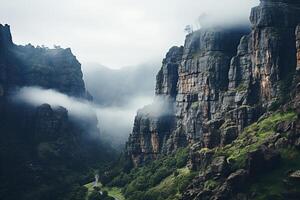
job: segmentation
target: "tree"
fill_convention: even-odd
[[[186,25],[185,29],[184,29],[187,34],[189,34],[193,33],[193,26],[191,25]]]

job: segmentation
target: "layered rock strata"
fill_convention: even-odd
[[[81,69],[81,65],[72,53],[70,49],[63,49],[59,47],[52,49],[44,47],[35,47],[29,44],[25,46],[15,45],[12,40],[9,25],[0,25],[0,43],[1,47],[0,54],[0,70],[1,74],[0,81],[0,95],[4,92],[4,88],[13,89],[17,87],[30,86],[38,86],[47,89],[54,89],[65,94],[82,98],[87,98],[88,94],[86,91],[83,79],[83,75]]]
[[[96,164],[103,163],[112,158],[113,152],[109,146],[103,144],[100,137],[96,115],[92,113],[88,119],[82,116],[75,118],[69,115],[67,110],[61,107],[55,108],[45,104],[36,107],[27,105],[25,103],[12,101],[10,94],[22,87],[31,86],[47,89],[53,89],[70,96],[78,98],[90,98],[85,88],[80,64],[70,50],[61,48],[49,49],[44,47],[22,46],[15,45],[12,40],[9,25],[0,25],[0,147],[0,172],[0,193],[1,199],[11,200],[16,199],[61,199],[69,194],[71,188],[81,179],[78,174],[83,173]],[[63,180],[65,184],[62,191],[59,183]],[[76,177],[72,181],[70,177]]]
[[[269,109],[271,109],[284,101],[288,87],[299,62],[299,35],[295,36],[296,27],[300,20],[300,10],[298,1],[266,1],[262,0],[259,6],[252,9],[250,18],[251,24],[251,31],[240,28],[223,28],[219,27],[202,29],[187,36],[184,47],[172,47],[163,62],[163,66],[157,76],[156,95],[165,97],[173,101],[174,112],[170,114],[172,122],[167,122],[172,124],[168,130],[158,131],[155,124],[159,122],[161,118],[150,117],[144,112],[139,112],[135,120],[134,130],[130,137],[127,147],[128,154],[137,165],[157,154],[171,152],[179,147],[196,144],[202,147],[212,148],[229,144],[240,134],[245,127],[254,122]],[[151,140],[153,132],[159,140]],[[149,127],[142,131],[142,127]],[[298,42],[296,50],[296,38]],[[147,154],[142,153],[146,149]]]

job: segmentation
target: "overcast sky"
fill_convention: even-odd
[[[174,45],[182,45],[184,41],[184,27],[188,24],[192,24],[197,27],[197,17],[202,16],[202,21],[207,23],[240,22],[247,23],[251,7],[256,6],[260,0],[0,0],[0,22],[3,24],[7,23],[11,25],[14,42],[18,44],[25,44],[30,43],[34,45],[45,45],[51,47],[55,44],[64,47],[71,47],[73,52],[81,62],[96,62],[112,68],[119,68],[125,66],[130,66],[155,60],[161,60],[169,48]]]

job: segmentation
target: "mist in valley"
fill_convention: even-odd
[[[66,108],[70,116],[79,120],[93,120],[96,116],[100,134],[100,138],[111,144],[116,148],[120,150],[123,148],[128,137],[132,130],[135,116],[138,110],[146,105],[152,104],[151,110],[161,110],[162,103],[153,104],[154,100],[156,73],[161,65],[154,63],[144,64],[137,66],[118,69],[111,69],[98,64],[83,64],[82,69],[83,71],[86,88],[93,97],[93,101],[71,97],[67,95],[51,89],[45,89],[38,87],[24,87],[17,90],[13,96],[14,101],[19,102],[24,102],[34,106],[38,106],[44,103],[50,104],[54,108],[61,106]],[[162,102],[162,100],[155,99],[155,102]]]
[[[45,34],[49,34],[49,29],[54,30],[53,26],[57,27],[57,21],[55,17],[40,21],[48,12],[39,13],[41,9],[37,9],[41,18],[34,18],[34,24],[30,19],[34,17],[26,13],[27,19],[20,24],[17,18],[24,14],[22,5],[18,16],[4,16],[2,17],[14,27],[15,39],[19,44],[29,40],[34,44],[44,44],[48,46],[55,44],[60,44],[64,47],[69,46],[82,64],[82,69],[86,88],[93,97],[92,102],[67,96],[56,91],[39,88],[24,88],[20,90],[18,96],[20,100],[36,105],[43,103],[48,103],[53,106],[61,106],[66,107],[71,115],[77,117],[87,117],[96,114],[101,135],[108,141],[119,147],[124,145],[132,130],[134,118],[138,110],[146,105],[153,104],[147,107],[154,110],[159,107],[158,100],[154,100],[156,75],[161,65],[161,61],[168,49],[173,45],[182,45],[186,33],[184,29],[186,25],[190,25],[191,31],[201,28],[219,25],[225,26],[240,25],[249,25],[248,14],[252,6],[257,4],[258,0],[246,2],[238,7],[233,5],[239,4],[240,0],[208,1],[185,1],[177,0],[171,3],[158,1],[146,2],[127,0],[123,3],[115,0],[110,3],[98,1],[92,1],[88,3],[73,4],[81,7],[70,11],[68,16],[70,21],[60,20],[59,31],[50,32],[54,39],[44,38]],[[34,38],[19,30],[25,26],[30,32],[35,32],[38,23],[42,27]],[[34,0],[30,0],[29,4],[34,4],[33,8],[51,7],[58,2],[43,4],[38,3]],[[87,10],[92,14],[93,18],[84,18]],[[2,6],[10,9],[11,3],[7,2]],[[60,8],[56,13],[60,16],[65,16]],[[111,15],[111,10],[120,10],[115,15]],[[70,5],[68,3],[62,2],[61,7]],[[76,22],[81,22],[79,26],[72,26]],[[103,13],[96,12],[101,6]],[[191,10],[187,13],[181,12],[184,10]],[[82,34],[70,34],[78,31]],[[224,9],[225,4],[228,8]],[[24,3],[19,1],[20,5]]]

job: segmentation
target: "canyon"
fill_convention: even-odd
[[[272,199],[297,200],[300,195],[300,24],[300,4],[298,0],[260,0],[260,4],[252,9],[250,15],[250,26],[234,25],[205,26],[200,29],[187,34],[183,46],[174,46],[168,51],[156,76],[155,98],[153,103],[138,110],[125,149],[119,154],[104,140],[100,132],[96,113],[90,112],[88,118],[71,116],[71,111],[61,106],[53,106],[46,103],[36,106],[17,101],[13,98],[22,88],[35,87],[45,90],[52,90],[79,101],[93,105],[93,97],[87,89],[80,63],[69,48],[65,49],[56,46],[52,49],[43,46],[17,45],[13,41],[9,25],[0,25],[0,198],[8,200],[22,199],[79,200],[99,197],[99,191],[117,192],[117,196],[129,200],[229,200]],[[123,90],[127,87],[137,88],[136,82],[144,71],[140,70],[134,82],[120,87],[114,103],[110,99],[114,97],[103,97],[97,86],[97,74],[91,71],[93,93],[99,93],[95,98],[98,103],[111,104],[126,102],[125,95],[136,94]],[[96,173],[102,188],[90,187]],[[115,72],[107,72],[105,79],[100,81],[103,86]],[[122,83],[124,78],[118,78],[118,84]],[[122,73],[115,77],[124,77]]]
[[[204,27],[199,30],[187,35],[184,46],[171,48],[164,59],[156,80],[156,96],[165,99],[170,105],[173,112],[159,115],[149,112],[149,107],[155,107],[155,103],[139,110],[135,120],[134,127],[126,146],[126,154],[136,168],[142,167],[164,156],[169,156],[182,148],[189,148],[189,158],[188,165],[191,170],[198,173],[180,199],[188,200],[193,199],[258,199],[259,194],[251,193],[246,186],[249,181],[255,185],[255,178],[271,169],[279,169],[282,163],[288,162],[282,152],[286,149],[299,149],[299,51],[300,5],[298,1],[280,0],[261,0],[260,5],[251,10],[250,20],[251,24],[250,30],[244,27]],[[290,186],[284,197],[273,196],[277,199],[297,199],[299,192],[296,185],[292,188],[290,180],[285,180]],[[289,114],[294,117],[286,119]]]

